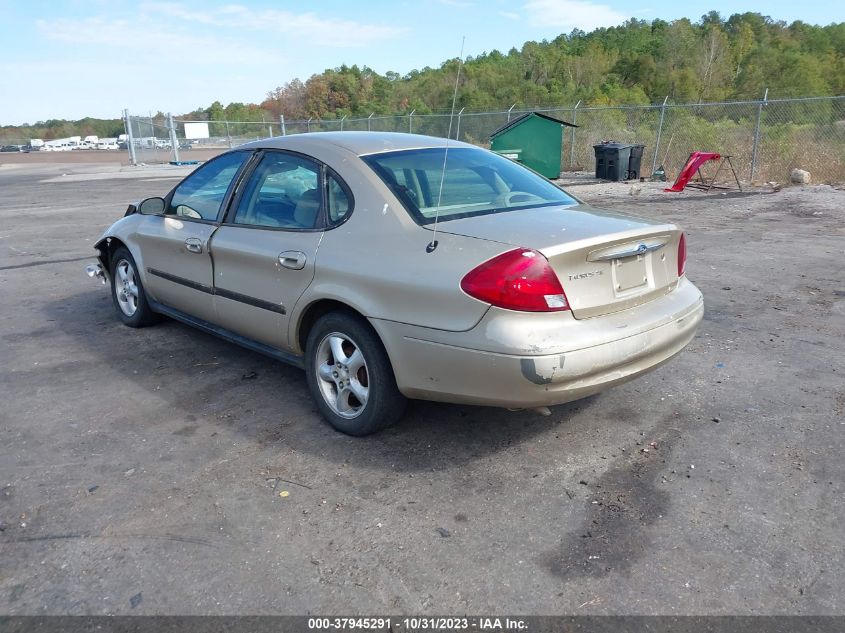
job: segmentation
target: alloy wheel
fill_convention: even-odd
[[[365,358],[359,346],[347,335],[337,332],[332,332],[323,337],[317,348],[314,367],[320,392],[326,403],[337,415],[349,419],[354,418],[361,414],[366,406],[369,396],[369,375]]]
[[[139,290],[133,265],[127,259],[120,259],[115,267],[114,291],[119,306],[124,315],[128,317],[132,317],[138,309],[139,294]]]

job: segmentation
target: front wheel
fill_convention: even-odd
[[[115,250],[111,263],[111,286],[113,302],[118,316],[125,325],[136,328],[148,325],[156,321],[158,316],[151,310],[148,304],[145,293],[134,259],[128,249],[121,246]]]
[[[322,415],[336,429],[352,436],[364,436],[385,428],[398,420],[404,412],[406,400],[398,390],[390,361],[379,338],[366,321],[347,312],[332,312],[321,317],[310,331],[306,346],[306,369],[308,385]]]

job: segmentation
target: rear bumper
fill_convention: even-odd
[[[386,346],[392,362],[400,391],[408,397],[448,402],[508,407],[534,407],[560,404],[588,396],[646,373],[672,358],[691,341],[703,317],[703,302],[700,292],[686,280],[674,292],[645,306],[606,317],[578,321],[569,316],[556,328],[542,327],[544,345],[526,345],[533,351],[554,351],[546,354],[526,353],[525,344],[518,354],[471,348],[472,341],[489,341],[491,334],[503,325],[494,323],[497,317],[485,318],[472,330],[462,333],[437,334],[433,332],[426,339],[420,336],[419,328],[381,322],[374,323]],[[517,319],[522,315],[510,314],[502,318]],[[464,339],[470,346],[461,345]]]

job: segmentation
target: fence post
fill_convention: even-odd
[[[666,105],[668,100],[668,94],[664,100],[663,104],[661,106],[661,111],[655,146],[653,158],[652,165],[651,173],[653,174],[656,169],[656,162],[662,133],[662,129],[664,121]]]
[[[345,115],[341,118],[340,123],[340,131],[343,131],[344,123],[344,121],[346,117],[346,115]]]
[[[172,150],[176,164],[180,162],[178,141],[175,127],[172,115],[172,113],[167,113],[167,121],[170,141]]]
[[[768,88],[766,88],[764,94],[763,100],[759,103],[755,127],[753,146],[752,150],[751,169],[750,180],[753,181],[755,176],[759,142],[761,121],[763,106],[767,103]]]
[[[309,117],[309,118],[306,123],[307,127],[307,132],[309,132],[311,131],[310,127],[311,121],[313,117]]]
[[[371,118],[373,117],[374,113],[375,112],[371,113],[367,119],[367,130],[368,132],[371,131]]]
[[[412,119],[414,112],[415,114],[415,109],[413,109],[409,114],[409,133],[413,133],[412,130]]]
[[[229,126],[228,119],[223,122],[225,123],[227,142],[230,149],[232,148],[232,144]]]
[[[280,114],[280,120],[281,134],[282,136],[286,136],[286,131],[285,118],[283,114]]]
[[[460,129],[461,121],[461,117],[463,112],[465,108],[462,107],[458,114],[457,121],[457,126],[455,140],[459,140]]]
[[[575,127],[570,127],[570,149],[569,164],[570,172],[573,168],[574,161],[575,139]],[[576,104],[573,109],[572,121],[573,125],[576,123],[577,115],[577,110],[582,100],[579,100]]]
[[[127,108],[124,111],[124,121],[127,137],[127,144],[130,157],[130,164],[136,167],[138,163],[135,148],[134,137],[132,131],[131,119]]]
[[[507,114],[507,122],[510,122],[511,116],[511,112],[516,105],[516,103],[515,103],[508,109]]]

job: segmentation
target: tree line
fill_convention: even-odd
[[[95,135],[101,138],[113,138],[125,132],[122,119],[100,119],[87,117],[76,121],[60,119],[54,119],[18,126],[0,126],[0,139],[7,139],[11,141],[27,141],[31,139],[53,140],[78,135],[83,137]]]
[[[675,104],[761,98],[766,87],[774,97],[845,95],[845,23],[816,26],[797,21],[788,25],[757,13],[735,14],[726,19],[712,11],[693,24],[689,19],[648,21],[632,19],[619,26],[597,29],[589,33],[577,30],[549,41],[527,43],[504,54],[495,50],[464,61],[456,107],[471,110],[503,110],[512,106],[571,105],[580,100],[584,105],[642,105],[660,102],[667,96]],[[304,80],[293,80],[269,92],[260,109],[291,119],[318,119],[406,113],[412,110],[424,114],[449,109],[459,61],[453,58],[438,67],[415,70],[403,76],[390,72],[382,75],[366,67],[340,66]]]
[[[845,23],[817,26],[798,21],[788,24],[757,13],[735,14],[726,19],[713,10],[694,22],[688,19],[650,21],[631,19],[620,25],[586,33],[577,29],[548,41],[528,42],[505,53],[495,50],[464,60],[456,107],[471,111],[504,110],[516,103],[518,107],[573,104],[579,100],[585,105],[642,105],[661,102],[666,96],[675,104],[760,98],[768,87],[770,98],[845,95]],[[279,115],[295,120],[406,114],[414,109],[418,115],[449,110],[459,60],[451,58],[436,68],[428,67],[401,75],[393,71],[380,74],[367,67],[342,65],[302,80],[294,79],[269,91],[261,104],[232,103],[224,107],[219,101],[185,114],[181,118],[216,121],[278,121]],[[110,137],[122,132],[121,120],[85,119],[78,121],[45,121],[32,126],[0,128],[0,135],[45,138],[93,134]]]

